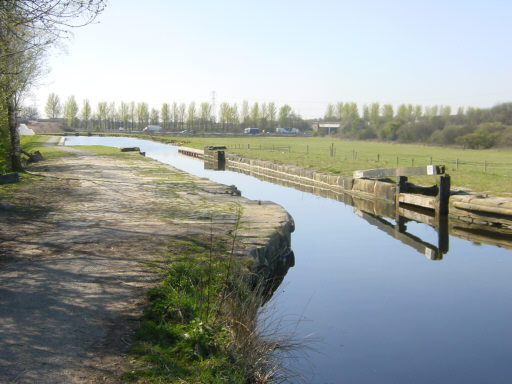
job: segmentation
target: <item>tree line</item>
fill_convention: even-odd
[[[424,107],[419,105],[403,104],[395,108],[390,104],[381,105],[377,103],[365,105],[360,109],[356,103],[347,103],[339,102],[327,106],[322,122],[336,122],[341,124],[337,136],[363,140],[372,139],[402,142],[411,142],[430,143],[438,145],[459,145],[474,149],[501,146],[512,146],[512,103],[503,103],[490,108],[459,107],[454,114],[450,106],[437,105]]]
[[[58,42],[69,37],[73,28],[80,27],[90,24],[105,9],[105,0],[10,0],[0,2],[0,172],[8,169],[22,170],[19,136],[17,130],[17,120],[24,96],[29,89],[42,74],[43,64],[44,59],[50,48],[55,46]]]
[[[309,124],[287,104],[278,107],[274,102],[262,103],[256,102],[251,105],[245,100],[241,104],[222,102],[219,106],[218,112],[214,110],[213,104],[206,102],[174,103],[163,103],[158,109],[151,107],[145,102],[121,102],[117,104],[113,102],[99,102],[93,107],[87,98],[79,106],[74,96],[70,96],[63,101],[54,93],[50,93],[45,106],[46,117],[53,120],[63,118],[68,128],[82,129],[92,131],[113,131],[122,128],[128,131],[138,131],[149,125],[159,125],[166,131],[193,130],[199,132],[210,132],[215,131],[220,133],[235,132],[242,132],[244,128],[251,127],[259,128],[265,131],[274,131],[275,127],[307,129]],[[24,114],[25,119],[33,119],[38,112],[29,107]]]

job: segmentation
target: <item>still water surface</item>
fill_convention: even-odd
[[[246,198],[273,201],[283,206],[295,218],[296,230],[292,236],[292,245],[295,255],[295,266],[289,270],[273,301],[276,310],[283,318],[302,319],[296,326],[299,336],[313,335],[318,340],[308,358],[291,362],[291,367],[301,371],[306,382],[318,384],[335,383],[506,383],[512,380],[512,251],[488,245],[478,245],[450,236],[450,250],[441,260],[433,261],[378,229],[353,213],[355,208],[336,201],[259,180],[239,173],[204,170],[202,162],[177,154],[177,147],[130,138],[69,137],[65,145],[139,146],[148,156],[196,175],[229,185],[235,184]],[[430,226],[409,222],[408,229],[425,242],[436,243],[437,234]]]

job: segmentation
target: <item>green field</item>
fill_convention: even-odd
[[[324,172],[343,175],[351,175],[354,170],[403,166],[437,164],[446,166],[446,172],[451,175],[452,186],[504,196],[512,196],[512,150],[475,150],[432,146],[362,141],[351,141],[329,138],[303,137],[205,137],[198,138],[188,137],[186,138],[174,138],[178,141],[184,141],[186,146],[202,148],[206,145],[226,145],[229,151],[238,153],[247,157],[273,161],[278,163],[291,164]],[[410,179],[414,182],[424,184],[435,184],[434,178],[423,177]]]

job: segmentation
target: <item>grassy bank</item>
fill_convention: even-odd
[[[251,289],[246,266],[232,258],[232,251],[225,246],[233,242],[198,237],[171,241],[168,245],[168,255],[156,266],[162,274],[162,282],[149,293],[150,302],[136,336],[136,343],[132,349],[131,370],[124,376],[127,383],[267,383],[276,382],[281,375],[271,355],[278,342],[265,342],[258,333],[256,322],[260,301],[258,289]]]
[[[61,157],[72,157],[77,155],[67,152],[61,149],[57,146],[44,146],[50,138],[47,136],[29,135],[21,135],[20,138],[21,144],[21,148],[25,151],[31,153],[37,151],[41,152],[42,156],[46,159],[49,159]]]

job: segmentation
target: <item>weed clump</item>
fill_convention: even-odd
[[[281,375],[274,351],[284,345],[282,340],[270,342],[264,339],[258,326],[258,314],[263,298],[263,281],[254,288],[247,263],[233,258],[233,249],[226,249],[227,241],[215,241],[211,238],[204,241],[196,239],[176,240],[169,243],[169,254],[164,262],[165,266],[162,282],[148,293],[150,304],[146,311],[141,325],[136,334],[137,341],[132,350],[132,368],[124,377],[129,382],[159,383],[163,382],[190,383],[268,383],[281,382]]]

